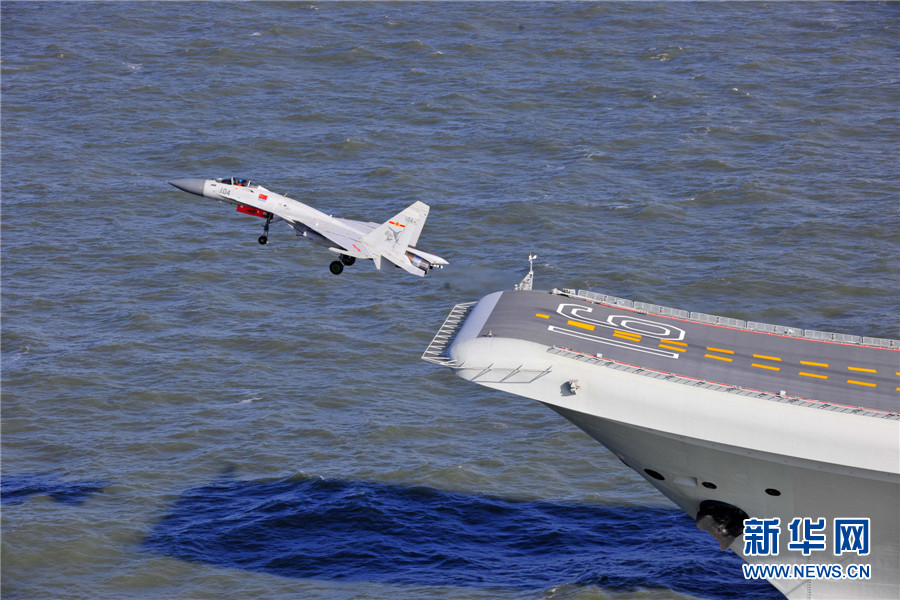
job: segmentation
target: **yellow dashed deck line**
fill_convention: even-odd
[[[869,387],[876,387],[877,385],[878,384],[868,382],[864,382],[853,380],[847,380],[847,383],[857,385]]]
[[[685,347],[678,347],[665,344],[659,344],[658,347],[665,349],[672,350],[678,352],[684,352],[688,349]]]
[[[641,335],[633,333],[616,330],[611,334],[615,337],[617,337],[631,341],[641,341]]]
[[[812,373],[801,372],[797,373],[801,376],[816,378],[821,379],[828,379],[827,375],[816,374]]]
[[[704,357],[718,360],[728,362],[732,362],[734,358],[718,356],[709,354],[705,354]]]
[[[830,368],[828,363],[821,363],[801,360],[799,364],[809,366],[814,366],[826,368]]]
[[[577,321],[570,320],[566,323],[569,325],[592,331],[595,329],[595,326],[589,324],[577,322]]]
[[[771,366],[767,365],[763,365],[755,363],[752,363],[751,367],[752,366],[757,368],[775,371],[780,371],[780,367]]]
[[[709,353],[704,354],[704,358],[730,363],[734,362],[735,350],[706,346],[709,352],[722,354],[727,356]],[[685,352],[688,347],[688,343],[677,340],[659,339],[658,347],[677,352]],[[643,338],[641,334],[625,331],[615,330],[611,336],[639,343]],[[568,319],[567,325],[594,332],[596,326],[591,324]],[[828,380],[830,375],[803,371],[799,371],[798,376],[822,380]],[[830,363],[800,360],[800,365],[828,369],[832,368]],[[870,382],[851,379],[847,379],[847,384],[872,388],[876,388],[879,384]],[[781,371],[781,366],[756,363],[751,363],[751,367],[777,372]],[[784,359],[780,357],[753,353],[752,358],[782,363]],[[846,366],[847,370],[853,372],[877,374],[878,370],[864,367]],[[536,312],[535,317],[550,320],[550,315]],[[900,371],[896,371],[895,375],[900,377]],[[895,391],[900,392],[900,387],[896,387]]]

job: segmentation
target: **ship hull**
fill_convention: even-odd
[[[450,316],[441,331],[445,341],[422,357],[451,368],[462,378],[484,386],[542,402],[597,440],[710,532],[722,548],[735,552],[750,565],[778,565],[796,569],[786,577],[765,577],[788,598],[848,599],[900,597],[900,420],[895,412],[861,408],[851,392],[844,396],[850,407],[681,376],[552,345],[507,325],[516,319],[498,319],[496,313],[505,301],[497,294]],[[829,527],[840,519],[869,519],[867,552],[836,552],[834,533],[828,530],[828,547],[802,552],[789,546],[788,525],[796,518],[823,519]],[[745,519],[780,519],[781,536],[767,555],[749,549],[743,527]],[[557,300],[533,296],[544,307],[526,307],[525,314],[543,319]],[[879,354],[867,348],[867,359],[890,365],[898,355],[890,348]],[[652,324],[674,328],[661,319],[641,318],[640,327],[649,332]],[[807,576],[809,567],[826,566],[826,576]],[[681,347],[686,347],[705,332],[692,330]],[[881,407],[896,402],[890,394],[878,399]],[[516,302],[531,303],[531,296],[518,296]],[[878,376],[886,375],[888,369],[877,365]]]
[[[897,483],[885,480],[883,474],[864,470],[844,471],[825,463],[769,454],[635,427],[587,414],[548,405],[606,447],[693,518],[699,513],[701,503],[711,498],[726,499],[729,504],[740,507],[750,515],[764,515],[768,518],[779,517],[784,525],[798,515],[825,518],[829,524],[836,519],[859,515],[869,516],[872,524],[871,552],[867,558],[851,555],[839,562],[829,554],[820,559],[813,554],[807,559],[800,554],[787,551],[785,539],[776,557],[745,556],[742,537],[737,538],[729,548],[751,564],[840,564],[844,573],[852,566],[869,565],[872,578],[866,581],[850,580],[769,579],[788,599],[807,599],[896,598],[899,589],[897,543],[898,530]],[[775,481],[781,494],[776,499],[762,491],[760,483]],[[670,474],[662,481],[648,475],[646,470]],[[720,495],[704,487],[703,483],[713,483],[724,492]],[[682,474],[702,471],[705,478]]]

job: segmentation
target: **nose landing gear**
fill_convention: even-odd
[[[268,239],[269,226],[273,219],[274,215],[271,213],[267,213],[266,220],[264,226],[264,233],[258,238],[258,242],[260,245],[264,245],[267,243]]]

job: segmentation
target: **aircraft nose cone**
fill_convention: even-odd
[[[205,180],[197,178],[180,178],[166,181],[171,185],[184,191],[201,196],[203,196],[203,191]]]

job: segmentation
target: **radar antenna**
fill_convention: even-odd
[[[522,281],[513,288],[517,291],[531,290],[534,276],[533,269],[533,260],[537,258],[536,254],[529,253],[529,271],[522,280]]]

